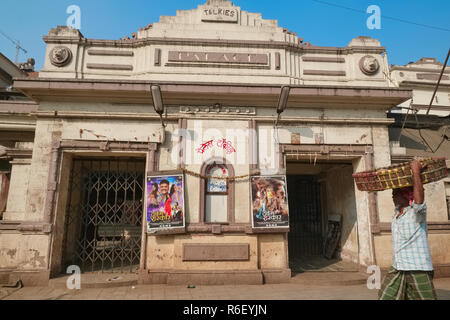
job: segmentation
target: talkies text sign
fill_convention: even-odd
[[[203,9],[202,14],[202,21],[205,22],[222,22],[237,23],[238,21],[238,15],[239,11],[236,9],[224,7],[207,7]]]

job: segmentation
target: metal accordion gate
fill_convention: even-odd
[[[100,272],[136,272],[139,266],[140,257],[144,195],[144,182],[145,160],[137,158],[131,158],[123,159],[119,158],[97,159],[82,158],[74,159],[70,178],[68,200],[66,210],[63,263],[66,267],[70,265],[78,265],[83,272],[102,271]]]
[[[322,215],[321,210],[320,185],[314,176],[288,176],[288,186],[290,217],[290,232],[288,236],[289,246],[289,255],[291,262],[305,257],[318,256],[323,254]]]

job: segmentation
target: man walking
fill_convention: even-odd
[[[424,201],[424,191],[420,175],[420,171],[422,167],[420,161],[414,161],[410,164],[413,174],[413,187],[403,188],[393,190],[393,200],[396,208],[392,223],[393,263],[383,281],[379,294],[379,300],[436,300],[436,295],[432,280],[433,278],[433,269],[430,251],[428,244],[428,235],[426,217],[426,205]]]

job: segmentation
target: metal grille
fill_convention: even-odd
[[[289,211],[290,221],[290,232],[288,236],[289,246],[289,253],[290,261],[304,257],[322,255],[323,251],[322,218],[320,198],[320,185],[313,176],[288,176]]]
[[[141,243],[145,163],[141,160],[95,160],[75,159],[73,163],[70,185],[69,198],[66,214],[66,233],[64,241],[65,261],[66,266],[70,264],[78,265],[82,271],[135,272],[139,265]]]

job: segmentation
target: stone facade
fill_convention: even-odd
[[[65,271],[64,251],[67,246],[68,211],[73,199],[73,164],[76,159],[136,159],[144,162],[143,174],[171,172],[175,170],[198,173],[210,159],[223,159],[236,177],[256,174],[315,175],[322,187],[322,237],[325,233],[328,215],[340,215],[343,226],[339,252],[340,258],[365,266],[377,264],[384,268],[389,266],[390,231],[385,227],[394,209],[389,191],[373,194],[357,191],[351,177],[351,173],[391,165],[388,127],[394,121],[386,117],[386,111],[411,99],[411,90],[399,88],[391,80],[384,47],[375,39],[360,36],[342,48],[314,46],[278,25],[276,21],[263,19],[260,14],[247,12],[227,1],[211,1],[193,10],[179,11],[175,17],[161,17],[159,21],[121,40],[86,39],[79,31],[66,27],[57,27],[44,37],[47,48],[44,68],[35,79],[16,79],[14,86],[38,104],[37,109],[30,113],[35,134],[27,159],[13,159],[8,206],[0,223],[0,268],[31,283],[41,283]],[[144,283],[277,283],[289,280],[291,259],[288,247],[299,245],[289,240],[289,228],[269,228],[262,230],[251,227],[250,179],[233,183],[228,220],[222,224],[206,222],[201,177],[185,173],[185,228],[176,232],[147,233],[143,227],[139,265],[140,281]],[[431,237],[434,263],[449,266],[450,258],[441,252],[438,243],[448,243],[448,222],[438,207],[430,209],[430,215],[439,227]],[[231,141],[236,152],[230,154],[216,149],[200,154],[196,151],[203,142],[224,137]],[[162,119],[153,110],[151,85],[160,86],[165,109]],[[277,104],[283,84],[290,87],[289,99],[276,127]]]

